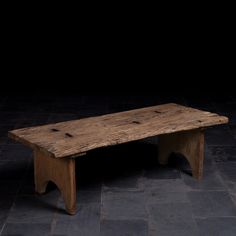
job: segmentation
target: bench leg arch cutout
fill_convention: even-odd
[[[70,214],[76,214],[76,190],[75,167],[75,160],[68,158],[57,159],[46,155],[35,149],[34,154],[34,161],[35,191],[40,194],[45,193],[48,182],[50,181],[54,183],[60,191],[64,200],[65,204],[66,211]]]
[[[159,163],[164,165],[168,163],[168,159],[171,153],[179,153],[183,155],[187,160],[189,163],[192,170],[192,174],[195,178],[200,180],[202,178],[203,172],[204,149],[204,131],[200,129],[195,129],[197,130],[193,130],[161,135],[159,137]]]

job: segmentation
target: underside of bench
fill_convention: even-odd
[[[153,136],[159,136],[159,163],[164,164],[168,163],[168,158],[172,152],[180,153],[184,155],[188,161],[192,169],[193,176],[198,179],[202,177],[204,150],[204,128],[215,125],[227,123],[229,118],[217,115],[217,114],[186,107],[172,103],[168,104],[139,109],[123,112],[88,118],[35,127],[14,130],[9,132],[8,136],[29,146],[34,150],[35,166],[35,182],[36,192],[41,193],[45,192],[48,181],[54,182],[62,193],[65,203],[67,212],[73,215],[76,211],[76,194],[75,171],[75,157],[80,156],[93,149],[142,139]]]

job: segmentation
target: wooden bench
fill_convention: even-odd
[[[36,193],[44,193],[48,182],[51,181],[55,183],[61,192],[64,200],[66,209],[69,214],[75,214],[76,210],[76,190],[75,167],[75,158],[85,154],[89,151],[96,148],[119,144],[131,141],[138,140],[153,136],[159,135],[159,162],[162,164],[167,164],[169,155],[173,152],[177,152],[183,154],[188,161],[192,169],[192,174],[196,179],[201,179],[203,168],[204,146],[204,128],[211,126],[228,122],[228,118],[212,113],[171,103],[162,105],[111,114],[58,123],[35,127],[25,128],[9,131],[9,137],[21,142],[26,145],[30,146],[34,152],[35,184]]]

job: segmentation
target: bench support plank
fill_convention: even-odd
[[[201,129],[195,129],[197,130],[193,130],[161,135],[159,137],[159,163],[162,164],[166,164],[168,163],[168,159],[171,153],[179,153],[183,155],[188,161],[192,169],[192,176],[199,180],[202,178],[203,170],[204,148],[204,131]]]
[[[70,158],[66,158],[58,159],[51,157],[44,153],[38,150],[34,150],[34,162],[35,174],[34,172],[35,180],[35,189],[37,193],[41,194],[45,192],[47,185],[49,181],[55,183],[59,190],[60,190],[65,203],[66,211],[70,214],[76,214],[76,189],[75,166],[75,160]]]

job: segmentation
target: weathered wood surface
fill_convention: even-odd
[[[228,118],[216,114],[187,107],[172,103],[133,110],[77,120],[63,122],[36,127],[26,128],[10,131],[8,136],[34,148],[38,148],[41,152],[45,152],[49,155],[56,158],[69,157],[75,157],[83,154],[90,150],[100,147],[118,144],[141,139],[157,135],[173,133],[181,131],[191,130],[220,124],[228,123]]]

